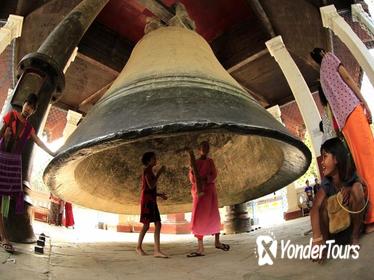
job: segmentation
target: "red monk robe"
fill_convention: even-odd
[[[198,238],[202,238],[202,236],[215,234],[220,232],[220,216],[218,208],[218,202],[215,181],[217,173],[213,160],[209,158],[201,159],[196,160],[196,164],[200,177],[207,179],[203,189],[204,194],[202,196],[198,197],[195,179],[191,170],[189,173],[189,178],[192,184],[191,192],[193,200],[192,218],[191,222],[192,226],[192,233]]]

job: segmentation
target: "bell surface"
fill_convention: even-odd
[[[156,151],[158,165],[165,165],[168,169],[158,180],[158,191],[167,193],[169,200],[157,200],[162,214],[191,211],[191,185],[188,179],[189,159],[183,148],[190,145],[197,152],[198,143],[207,139],[210,143],[210,157],[214,160],[218,173],[216,184],[220,206],[238,204],[273,192],[294,181],[306,171],[311,161],[310,151],[303,143],[291,135],[286,128],[252,98],[228,73],[219,63],[207,42],[195,32],[179,27],[164,27],[148,33],[135,47],[127,64],[109,90],[90,111],[47,167],[44,174],[44,180],[54,194],[67,201],[86,207],[114,213],[138,214],[140,210],[141,175],[143,170],[141,159],[144,152]]]

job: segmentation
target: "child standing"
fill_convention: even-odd
[[[153,167],[157,164],[156,155],[154,152],[146,152],[142,157],[142,162],[145,167],[143,171],[142,178],[141,205],[141,213],[140,222],[143,223],[143,227],[139,235],[138,244],[136,250],[137,253],[142,256],[147,255],[142,248],[142,243],[145,235],[149,228],[149,224],[153,222],[155,225],[154,239],[155,243],[154,248],[154,257],[165,258],[169,257],[160,251],[160,242],[161,220],[159,210],[157,204],[157,196],[159,196],[165,200],[167,199],[166,193],[157,193],[157,181],[159,177],[165,170],[165,166],[162,166],[156,174],[156,176],[153,172]]]

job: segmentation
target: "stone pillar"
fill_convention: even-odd
[[[20,77],[14,90],[12,99],[10,103],[4,105],[7,111],[14,109],[20,110],[27,95],[32,92],[36,93],[39,98],[38,110],[30,118],[30,122],[38,133],[41,128],[41,124],[51,101],[56,101],[61,97],[65,84],[65,77],[63,71],[73,52],[88,28],[102,9],[110,0],[83,0],[71,11],[49,35],[36,52],[28,54],[20,61],[18,68],[19,75]],[[30,217],[28,213],[29,204],[25,203],[26,212],[22,215],[16,215],[12,203],[10,210],[9,217],[6,221],[6,229],[11,241],[20,242],[31,242],[35,240]],[[31,168],[31,156],[33,148],[33,144],[30,140],[25,147],[22,156],[22,167],[24,184],[26,187],[29,180],[29,176]],[[69,40],[65,40],[68,32]]]
[[[250,219],[248,215],[247,207],[247,203],[242,203],[240,204],[236,204],[231,206],[227,206],[225,207],[226,213],[226,219],[224,223],[224,230],[225,234],[234,234],[248,232],[251,230]]]
[[[293,219],[299,217],[301,214],[300,210],[298,206],[296,187],[295,183],[292,183],[287,186],[286,187],[286,193],[287,209],[285,213],[284,211],[284,219],[287,220]],[[278,105],[272,107],[267,109],[273,116],[275,118],[280,122],[283,124],[281,117],[281,111]]]
[[[174,214],[168,214],[167,216],[167,220],[163,222],[161,231],[163,232],[161,233],[176,234],[186,234],[191,232],[191,226],[189,222],[185,219],[185,214],[183,213],[178,213]]]
[[[76,47],[73,51],[64,68],[63,73],[67,73],[66,72],[70,65],[75,59],[78,53],[78,47]]]
[[[67,124],[65,127],[63,135],[65,141],[72,132],[76,129],[77,125],[76,125],[81,117],[81,114],[69,110],[67,118]],[[52,104],[50,103],[47,108],[43,118],[41,122],[40,127],[38,134],[38,137],[41,138],[45,127]],[[31,209],[33,212],[32,216],[34,220],[43,218],[44,216],[47,221],[47,217],[44,212],[40,212],[41,208],[35,207],[35,203]],[[77,54],[78,47],[75,49],[67,63],[63,71],[65,73],[70,65],[74,60]],[[33,150],[31,156],[30,162],[29,173],[28,177],[30,178],[33,171],[33,163],[35,159],[35,150]],[[28,189],[25,193],[25,201],[28,201],[30,195]],[[42,194],[36,192],[30,191],[31,194],[32,192],[34,197]],[[68,134],[65,133],[66,127],[68,127]],[[77,118],[79,119],[76,122],[72,119]],[[76,114],[76,117],[72,117],[73,114]],[[43,200],[48,203],[48,197],[47,200]],[[34,201],[30,197],[30,201]],[[26,180],[25,182],[27,185],[28,183]],[[69,111],[70,112],[70,119],[69,116]]]
[[[266,42],[266,45],[270,53],[275,59],[281,68],[292,91],[304,121],[307,130],[311,136],[314,155],[318,157],[320,154],[320,148],[322,140],[322,134],[319,129],[319,123],[321,119],[317,106],[307,85],[296,64],[289,53],[284,44],[281,36],[278,36]]]
[[[301,216],[301,212],[299,207],[298,206],[298,197],[295,183],[293,183],[287,186],[287,210],[284,214],[284,219],[287,220],[293,219],[297,218]]]
[[[21,16],[13,15],[9,15],[8,19],[5,25],[1,28],[0,29],[0,54],[4,51],[6,47],[10,44],[12,40],[21,36],[23,21],[23,17]]]
[[[63,132],[64,143],[70,135],[74,132],[78,125],[78,123],[80,120],[82,116],[83,115],[79,113],[71,110],[68,110],[67,117],[67,122]]]
[[[11,100],[13,96],[13,90],[14,89],[10,88],[9,87],[7,97],[4,103],[5,104],[10,104]],[[0,115],[0,119],[4,119],[3,118],[8,111],[8,107],[4,105],[2,108]]]
[[[372,39],[374,38],[374,23],[371,17],[370,17],[368,13],[366,13],[361,4],[353,4],[352,6],[351,4],[352,18],[353,22],[358,22],[362,28],[364,28]]]
[[[284,125],[282,120],[281,117],[281,111],[279,106],[277,105],[274,106],[267,109],[267,110],[276,120]]]
[[[347,22],[339,15],[334,5],[331,5],[320,8],[323,26],[331,29],[336,36],[345,44],[356,59],[360,65],[366,73],[373,86],[374,84],[374,60],[373,58],[364,44],[361,40],[351,28]]]

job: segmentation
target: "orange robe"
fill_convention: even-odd
[[[374,138],[367,119],[361,106],[359,104],[349,116],[342,131],[351,152],[358,174],[364,181],[367,186],[369,202],[369,207],[366,215],[365,222],[366,224],[374,223],[374,206],[373,208],[374,200]]]

